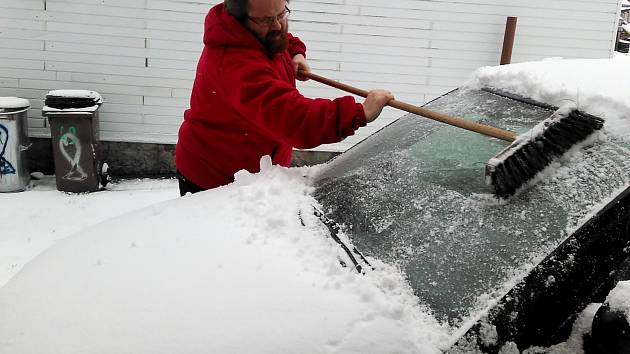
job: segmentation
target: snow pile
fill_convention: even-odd
[[[581,312],[573,324],[571,333],[567,341],[547,348],[535,347],[529,348],[523,351],[522,354],[584,354],[584,339],[585,335],[590,334],[594,316],[601,305],[600,303],[591,303]]]
[[[626,281],[620,281],[612,291],[607,295],[606,301],[610,307],[613,312],[619,312],[625,314],[627,320],[630,324],[630,280]]]
[[[537,62],[532,62],[490,67],[482,67],[475,72],[466,86],[479,89],[485,87],[497,88],[555,106],[561,107],[568,103],[575,105],[578,109],[606,119],[604,130],[614,135],[630,140],[630,96],[623,88],[623,83],[630,82],[630,73],[627,69],[630,65],[630,56],[617,56],[611,59],[559,59],[555,58]]]
[[[448,340],[448,332],[420,305],[398,270],[371,260],[378,270],[362,275],[339,264],[339,247],[329,237],[326,229],[313,214],[314,199],[309,195],[311,190],[304,178],[305,170],[271,167],[268,159],[264,159],[262,172],[255,175],[240,171],[232,185],[154,205],[91,227],[66,239],[31,262],[1,290],[0,298],[0,353],[164,353],[278,353],[282,352],[335,353],[437,353]]]

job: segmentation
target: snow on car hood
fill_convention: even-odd
[[[364,275],[340,266],[338,248],[329,238],[328,231],[313,214],[314,199],[310,195],[311,189],[304,176],[307,170],[271,167],[268,159],[264,159],[262,172],[255,175],[240,171],[233,185],[157,204],[104,222],[69,237],[36,258],[0,290],[0,353],[207,353],[276,353],[281,352],[342,353],[436,353],[447,344],[447,331],[421,306],[399,271],[373,260],[377,270]]]

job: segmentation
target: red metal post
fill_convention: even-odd
[[[511,60],[512,52],[514,41],[517,19],[517,17],[511,17],[507,17],[502,51],[500,64],[502,65],[506,64],[510,64]]]

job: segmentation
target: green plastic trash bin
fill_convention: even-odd
[[[27,133],[27,114],[30,104],[28,100],[22,98],[10,97],[0,97],[0,192],[16,192],[24,190],[29,185],[30,179],[30,175],[27,163],[27,151],[30,146]]]
[[[107,184],[107,166],[100,161],[99,143],[98,112],[102,102],[101,95],[94,91],[80,90],[53,90],[46,95],[45,105],[42,110],[43,115],[47,117],[50,125],[57,189],[61,191],[79,193],[96,191]]]

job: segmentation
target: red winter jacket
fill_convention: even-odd
[[[296,37],[289,35],[289,45],[287,50],[270,58],[260,42],[219,4],[210,9],[205,21],[204,46],[198,65],[190,102],[190,108],[185,112],[176,149],[176,165],[181,174],[200,187],[209,189],[232,182],[237,171],[245,169],[253,173],[258,172],[260,157],[270,155],[274,164],[285,166],[290,165],[292,148],[312,148],[321,144],[338,142],[366,123],[363,107],[350,96],[334,99],[310,99],[301,95],[295,87],[295,75],[292,59],[294,55],[305,52],[305,45]]]

